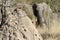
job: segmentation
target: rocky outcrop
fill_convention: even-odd
[[[1,39],[2,40],[43,40],[41,36],[38,32],[34,25],[33,25],[31,20],[30,19],[23,10],[16,8],[18,9],[11,10],[14,8],[10,9],[12,8],[6,8],[6,18],[7,18],[5,22],[2,26],[1,36],[2,34]]]
[[[33,11],[34,11],[35,16],[36,16],[38,20],[37,20],[40,26],[42,26],[42,25],[45,26],[46,25],[46,26],[49,26],[50,25],[49,22],[50,22],[50,19],[49,18],[51,18],[52,11],[49,5],[46,4],[46,3],[43,2],[43,3],[38,4],[38,3],[33,4]],[[44,24],[46,24],[44,25]]]

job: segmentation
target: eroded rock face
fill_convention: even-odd
[[[20,9],[16,9],[12,10],[10,8],[6,8],[6,16],[7,14],[6,19],[7,17],[6,21],[2,26],[2,38],[0,39],[5,40],[43,40],[41,36],[40,34],[39,36],[39,34],[35,27],[32,23],[32,22],[26,14],[25,12]]]

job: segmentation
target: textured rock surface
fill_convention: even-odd
[[[29,18],[25,13],[25,12],[20,9],[15,9],[13,10],[9,8],[6,8],[7,12],[6,10],[6,16],[7,14],[6,19],[7,17],[6,21],[2,26],[2,33],[1,31],[2,35],[1,37],[3,37],[0,39],[5,40],[43,40],[41,36],[40,34],[39,36],[39,34],[35,27],[32,23],[32,22]]]
[[[34,23],[35,25],[36,19],[33,13],[32,6],[28,4],[24,3],[20,3],[16,5],[18,6],[17,7],[25,11],[28,17],[31,19],[32,23]]]
[[[45,24],[44,27],[41,27],[39,25],[36,25],[37,27],[36,29],[34,24],[32,22],[34,21],[35,23],[36,19],[33,18],[36,18],[34,17],[35,15],[33,14],[32,7],[30,5],[22,3],[21,4],[19,3],[17,6],[17,7],[14,6],[13,8],[10,8],[8,7],[6,8],[6,18],[5,18],[5,23],[3,23],[2,28],[0,27],[0,40],[60,40],[60,14],[57,13],[52,13],[52,11],[49,5],[46,4],[46,3],[40,3],[40,4],[37,4],[37,10],[39,14],[38,15],[41,16],[44,25]],[[2,12],[0,11],[0,13]],[[38,33],[38,32],[40,32]],[[39,34],[40,33],[40,35]],[[8,4],[9,5],[9,4]],[[0,9],[1,9],[1,8]],[[36,12],[36,11],[35,11]],[[37,14],[37,13],[36,13]],[[1,15],[0,16],[1,16]],[[40,18],[40,17],[39,17]],[[0,18],[1,19],[1,18]],[[39,26],[39,27],[38,26]],[[38,31],[37,31],[38,30]],[[42,36],[42,37],[41,37]]]

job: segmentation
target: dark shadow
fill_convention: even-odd
[[[37,24],[41,26],[42,26],[42,19],[41,15],[40,15],[38,10],[37,9],[37,4],[35,2],[32,6],[33,12],[34,14],[37,18]]]
[[[6,11],[4,6],[4,10],[1,8],[1,14],[2,14],[1,24],[0,24],[0,29],[5,22],[6,20],[6,14],[5,15]],[[3,12],[4,11],[4,12]]]

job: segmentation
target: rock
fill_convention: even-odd
[[[47,22],[51,21],[49,19],[52,13],[52,11],[50,7],[50,6],[43,2],[43,3],[38,4],[38,3],[33,4],[33,9],[37,18],[40,23],[40,25],[45,25],[43,24],[48,25],[50,24]],[[35,8],[34,9],[34,7],[35,7]]]
[[[16,7],[20,8],[26,12],[27,16],[31,19],[33,24],[37,23],[36,22],[36,19],[33,12],[32,6],[28,4],[24,3],[20,3],[16,5],[18,6]]]
[[[18,8],[13,10],[13,12],[11,12],[10,8],[6,8],[6,16],[7,14],[6,19],[7,17],[6,21],[2,26],[2,40],[43,40],[43,39],[39,33],[38,32],[34,25],[33,25],[31,20],[30,19],[23,10],[19,9]]]

